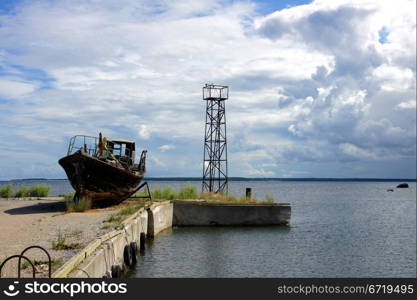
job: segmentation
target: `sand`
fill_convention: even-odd
[[[80,247],[85,245],[107,232],[112,231],[111,227],[107,228],[103,228],[103,221],[116,211],[115,210],[119,208],[96,209],[81,213],[65,213],[65,202],[56,198],[39,200],[25,199],[0,199],[0,263],[10,255],[20,254],[22,250],[31,245],[38,245],[44,247],[50,254],[53,260],[61,263],[66,261],[81,249],[59,250],[52,250],[52,244],[59,235],[65,236],[65,244],[79,243]],[[17,260],[11,260],[6,265],[2,273],[2,277],[15,277],[17,273]],[[43,261],[47,261],[47,257],[40,250],[34,249],[29,251],[24,255],[32,260]],[[41,277],[46,276],[46,266],[41,265],[37,268],[40,273],[35,277]],[[31,269],[32,268],[26,268],[25,273]],[[57,263],[55,268],[59,267],[60,263]]]

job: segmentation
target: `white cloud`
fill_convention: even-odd
[[[253,168],[253,169],[248,170],[246,174],[247,174],[247,176],[264,177],[271,177],[276,176],[276,173],[273,171],[266,171],[263,169],[257,169]]]
[[[18,99],[28,95],[32,93],[37,89],[37,85],[32,83],[23,81],[18,79],[8,78],[1,78],[0,76],[0,98],[5,98]]]
[[[175,145],[169,145],[165,144],[167,145],[163,145],[157,148],[162,152],[164,152],[175,149],[176,148]]]
[[[370,152],[360,148],[352,144],[348,143],[343,143],[339,145],[339,147],[342,151],[344,153],[351,156],[358,158],[370,158],[374,159],[375,157],[375,155],[374,154]]]
[[[279,175],[281,163],[330,162],[347,159],[374,160],[389,157],[397,159],[415,159],[415,100],[416,87],[415,52],[415,2],[404,0],[400,3],[389,1],[315,1],[309,4],[287,8],[262,17],[251,2],[197,1],[126,1],[122,8],[117,1],[76,1],[21,2],[13,15],[0,15],[0,66],[5,75],[0,75],[0,98],[13,99],[5,104],[0,100],[0,112],[8,110],[0,118],[0,137],[19,145],[29,144],[40,151],[45,148],[46,140],[57,145],[48,153],[58,158],[65,150],[64,142],[73,134],[97,134],[100,130],[107,135],[139,139],[142,148],[159,151],[162,158],[154,159],[155,175],[169,161],[184,174],[198,176],[194,168],[201,160],[186,163],[183,157],[198,157],[193,153],[201,153],[205,104],[201,99],[201,88],[204,83],[211,82],[230,85],[230,99],[226,102],[227,112],[231,175],[245,174],[262,176]],[[378,42],[380,28],[387,28],[386,43]],[[32,153],[29,161],[44,161],[43,157]],[[44,77],[48,77],[48,88],[41,88]]]
[[[376,77],[377,79],[381,80],[381,88],[388,91],[405,90],[409,89],[414,83],[415,77],[411,69],[407,68],[404,69],[400,67],[396,66],[390,66],[386,64],[383,64],[373,70],[372,75]]]
[[[397,110],[406,110],[411,109],[415,110],[416,108],[416,100],[411,100],[403,102],[402,102],[398,104],[395,108]]]
[[[139,133],[139,137],[140,137],[144,139],[149,139],[150,137],[150,132],[147,125],[142,125],[144,124],[140,125]]]

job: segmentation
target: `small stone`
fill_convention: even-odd
[[[397,188],[407,188],[410,186],[406,183],[402,183],[398,185],[397,184]]]

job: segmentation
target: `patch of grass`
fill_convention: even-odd
[[[77,237],[81,235],[82,233],[82,231],[78,230],[76,230],[72,232],[67,234],[66,236],[69,237]]]
[[[103,220],[103,223],[110,223],[108,224],[104,225],[100,228],[102,229],[107,229],[111,227],[115,229],[120,229],[122,226],[122,222],[127,216],[131,215],[136,212],[141,208],[144,207],[144,203],[141,203],[129,206],[128,206],[120,210],[116,213],[109,216],[107,219]]]
[[[142,204],[138,204],[136,205],[132,205],[124,208],[117,212],[116,215],[123,216],[127,216],[132,214],[139,210],[139,209],[145,205]]]
[[[77,249],[82,248],[82,244],[77,242],[75,243],[67,243],[66,240],[67,236],[63,235],[60,233],[58,233],[57,239],[54,241],[52,241],[52,249],[55,250],[66,250]]]
[[[232,195],[217,193],[206,193],[198,194],[196,185],[190,184],[183,186],[177,191],[170,187],[162,188],[158,188],[151,191],[152,201],[171,200],[191,200],[195,199],[201,200],[205,200],[204,202],[210,203],[239,204],[265,204],[265,202],[260,202],[254,197],[248,199],[245,197],[236,197]],[[271,203],[275,203],[272,199]],[[267,198],[268,203],[270,203]]]
[[[71,212],[75,212],[75,202],[72,200],[66,200],[65,202],[66,208],[66,212],[71,213]]]
[[[178,191],[170,187],[161,188],[157,188],[150,191],[152,199],[152,201],[175,200],[195,199],[199,197],[196,186],[192,184],[182,186]],[[147,196],[146,191],[142,191],[134,195],[142,197]]]
[[[102,230],[106,230],[112,227],[112,225],[110,224],[107,224],[103,225],[99,228]]]
[[[121,227],[122,223],[122,216],[120,215],[114,214],[112,215],[103,221],[105,223],[110,223],[109,226],[114,227],[112,228],[117,229]]]
[[[20,266],[22,270],[24,270],[31,266],[29,262],[26,260],[22,260]],[[43,264],[47,264],[47,262],[37,261],[39,260],[35,260],[34,259],[33,264],[35,267]]]
[[[199,199],[207,200],[220,201],[231,201],[236,200],[236,198],[230,195],[221,194],[211,193],[203,193],[199,195]]]
[[[56,250],[60,250],[64,249],[65,242],[66,240],[65,236],[60,233],[59,232],[57,239],[58,240],[52,241],[52,249]]]
[[[29,267],[30,265],[30,263],[28,261],[24,260],[22,260],[20,266],[22,270],[23,270]]]
[[[109,223],[120,222],[122,218],[120,215],[114,214],[113,214],[103,221],[105,223]]]
[[[257,199],[253,197],[249,199],[248,199],[244,196],[238,198],[232,195],[228,195],[219,193],[203,193],[199,195],[199,199],[202,199],[207,201],[205,202],[214,203],[237,204],[254,204],[258,203]]]
[[[265,199],[264,203],[271,204],[272,204],[276,203],[274,199],[271,195],[267,194],[265,195]]]
[[[68,192],[67,194],[63,195],[65,201],[68,201],[73,200],[75,193],[75,191],[71,191],[73,192]]]
[[[3,198],[9,198],[13,197],[13,189],[11,185],[9,183],[8,185],[0,186],[0,197]]]
[[[55,259],[52,259],[51,262],[51,271],[53,272],[63,265],[64,261],[63,258],[59,258]],[[48,261],[42,261],[34,260],[33,263],[35,267],[35,268],[40,266],[45,265],[47,271]],[[22,261],[21,264],[21,269],[24,270],[30,267],[30,263],[27,261]]]
[[[265,200],[263,201],[256,199],[256,197],[252,197],[249,199],[244,196],[238,197],[229,194],[213,193],[204,193],[198,194],[196,185],[190,184],[182,187],[178,190],[168,187],[162,189],[158,188],[151,191],[152,197],[152,201],[174,200],[205,200],[198,203],[205,203],[228,204],[260,204],[258,205],[267,204],[275,204],[277,203],[274,198],[270,195],[265,195]]]
[[[159,200],[163,199],[166,200],[174,200],[176,197],[176,192],[170,187],[165,187],[167,188],[160,189],[156,189],[151,192],[152,198],[152,199]]]
[[[151,191],[152,200],[177,200],[190,199],[194,199],[198,198],[198,196],[197,189],[195,185],[189,184],[190,185],[185,185],[181,187],[178,191],[175,190],[170,187],[160,188],[155,189]]]
[[[181,188],[177,194],[177,198],[180,199],[194,199],[198,198],[198,194],[197,189],[195,185],[190,184],[182,187]]]
[[[118,230],[123,229],[123,225],[121,222],[119,223],[114,224],[114,227],[112,227],[116,230]]]
[[[30,265],[29,261],[23,260],[21,262],[21,268],[22,270],[27,269]],[[43,264],[47,264],[47,262],[35,260],[34,259],[33,263],[35,267]]]
[[[29,188],[25,186],[20,187],[17,191],[16,190],[14,196],[17,198],[28,197],[29,195]]]
[[[64,264],[64,262],[63,258],[56,258],[58,259],[53,259],[51,263],[51,267],[53,273],[55,271]]]
[[[66,211],[69,212],[83,212],[89,209],[90,209],[92,204],[90,199],[86,198],[82,198],[77,201],[70,200],[66,200]]]
[[[12,185],[8,184],[9,185],[0,186],[0,197],[9,198],[13,197],[13,196],[17,198],[28,197],[46,197],[49,195],[50,187],[46,185],[42,184],[40,184],[28,187],[26,186],[20,186],[14,193]]]
[[[39,185],[36,185],[29,187],[28,194],[29,197],[46,197],[49,195],[50,187],[46,185],[42,184],[37,184]]]
[[[204,193],[198,194],[196,185],[191,184],[182,186],[179,190],[175,190],[170,187],[152,189],[151,193],[152,197],[152,201],[175,200],[204,200],[203,202],[207,203],[226,204],[260,204],[258,205],[267,204],[275,204],[276,202],[272,196],[267,194],[264,201],[258,201],[254,196],[248,199],[244,196],[238,197],[228,194],[214,193]],[[143,191],[137,195],[142,196],[146,194]]]

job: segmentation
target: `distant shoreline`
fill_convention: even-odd
[[[398,178],[256,178],[234,177],[229,177],[228,181],[286,181],[309,182],[417,182],[417,179],[403,178],[404,179]],[[153,181],[200,181],[203,179],[199,177],[148,177],[144,180]],[[10,183],[24,181],[66,181],[69,179],[58,179],[36,178],[26,178],[23,179],[0,180],[0,183]]]

